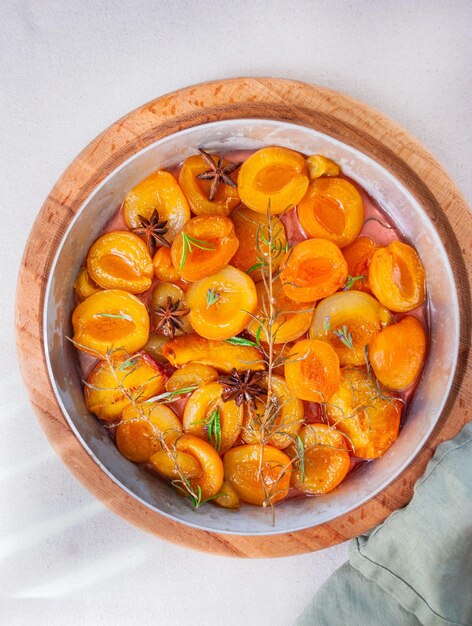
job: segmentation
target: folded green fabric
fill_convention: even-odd
[[[351,542],[349,562],[332,575],[315,596],[302,615],[297,621],[297,625],[335,626],[339,624],[352,626],[391,625],[472,626],[472,423],[468,423],[454,440],[443,443],[438,447],[423,476],[416,484],[413,498],[406,507],[395,512],[381,525]]]

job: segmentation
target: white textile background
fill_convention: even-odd
[[[2,0],[0,7],[0,174],[2,178],[0,208],[0,347],[0,623],[9,625],[160,624],[289,625],[318,587],[347,557],[347,544],[316,553],[285,559],[248,561],[219,558],[173,546],[133,528],[109,511],[82,487],[58,459],[40,429],[25,394],[16,363],[13,328],[14,290],[21,254],[34,219],[44,199],[63,169],[93,137],[128,111],[157,96],[189,84],[222,77],[266,75],[298,79],[338,89],[381,110],[416,135],[443,164],[472,203],[471,79],[472,37],[472,5],[467,1],[392,1],[172,0]]]

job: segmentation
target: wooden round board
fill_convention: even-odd
[[[323,88],[299,82],[272,78],[236,78],[192,86],[161,97],[128,114],[96,138],[72,163],[51,191],[36,220],[26,247],[19,277],[16,310],[17,342],[23,376],[29,391],[30,398],[48,438],[64,461],[83,484],[111,509],[133,524],[166,540],[220,555],[246,557],[276,557],[318,550],[361,534],[384,520],[392,511],[405,505],[411,498],[414,485],[439,443],[454,436],[470,418],[470,407],[472,403],[472,368],[468,368],[468,357],[471,308],[469,282],[472,265],[472,216],[463,198],[453,182],[421,144],[390,120],[372,109],[342,94]],[[182,129],[203,123],[230,118],[268,118],[288,121],[317,129],[358,148],[387,168],[419,199],[434,223],[446,247],[459,289],[461,335],[459,367],[448,403],[437,426],[426,445],[406,470],[387,488],[374,498],[354,511],[327,524],[288,534],[255,537],[220,534],[198,530],[168,519],[149,509],[127,494],[101,471],[76,438],[61,412],[48,379],[42,343],[42,313],[44,294],[50,266],[65,230],[79,207],[100,181],[126,159],[156,140]]]

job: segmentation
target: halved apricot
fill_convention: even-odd
[[[235,509],[240,508],[240,501],[238,496],[236,492],[228,483],[224,481],[220,490],[219,494],[213,501],[220,506],[224,508]]]
[[[129,460],[138,463],[144,463],[148,461],[153,453],[161,449],[161,440],[173,442],[178,435],[182,433],[182,424],[174,412],[168,407],[157,402],[141,402],[136,405],[130,404],[124,409],[119,423],[116,429],[116,444],[121,454]]]
[[[174,367],[180,367],[188,363],[200,363],[211,366],[220,371],[230,372],[233,367],[239,370],[260,370],[264,369],[261,352],[255,347],[244,345],[234,345],[225,341],[209,340],[195,334],[172,338],[166,345],[163,350],[164,355]]]
[[[225,480],[234,489],[241,500],[255,505],[272,505],[286,497],[289,490],[292,470],[290,458],[279,449],[269,446],[261,446],[257,444],[234,447],[227,451],[223,458]]]
[[[255,212],[242,205],[232,212],[231,217],[239,243],[239,247],[231,260],[231,264],[242,271],[249,273],[255,282],[262,280],[261,267],[263,262],[269,261],[269,250],[272,249],[271,260],[273,273],[277,270],[281,262],[287,243],[285,228],[281,220],[274,216],[270,220],[270,234],[267,221],[267,215]],[[268,243],[272,238],[272,247]]]
[[[171,252],[171,257],[175,268],[183,279],[193,282],[217,272],[227,265],[238,248],[239,243],[234,231],[233,223],[228,217],[216,216],[200,216],[189,221],[177,235],[172,245]]]
[[[182,335],[191,332],[192,328],[188,317],[189,308],[187,303],[186,296],[180,287],[172,283],[167,283],[163,282],[156,285],[153,290],[150,301],[151,322],[155,331],[170,337],[177,335]]]
[[[196,386],[202,386],[217,380],[218,376],[218,372],[213,367],[199,363],[188,363],[179,369],[175,370],[166,383],[166,387],[167,391],[175,391],[189,387]]]
[[[364,236],[360,236],[342,250],[343,255],[347,263],[349,277],[352,283],[350,289],[362,291],[371,292],[371,290],[368,279],[368,272],[371,258],[377,248],[377,246],[371,238]]]
[[[339,431],[325,424],[317,423],[305,426],[300,432],[299,436],[302,443],[302,450],[298,450],[291,481],[293,486],[303,492],[316,495],[330,492],[343,481],[350,468],[350,458],[345,439]]]
[[[311,339],[305,339],[296,343],[291,349],[284,367],[285,378],[289,388],[298,398],[313,402],[327,402],[339,387],[340,375],[339,358],[331,345],[325,342]]]
[[[180,280],[180,275],[174,267],[171,257],[171,250],[167,247],[159,247],[155,254],[152,261],[155,275],[158,279],[164,282],[176,282]]]
[[[188,479],[197,479],[202,476],[203,470],[201,465],[194,455],[176,450],[174,446],[170,446],[169,450],[159,450],[153,453],[149,460],[150,464],[159,474],[165,478],[176,481],[182,480],[182,476]]]
[[[273,281],[273,288],[272,292],[275,321],[272,325],[270,334],[274,345],[294,341],[306,333],[310,326],[313,315],[314,303],[297,302],[287,297],[279,278]],[[257,298],[257,308],[253,313],[258,319],[252,318],[247,328],[252,335],[258,335],[261,341],[267,342],[269,338],[269,331],[267,321],[270,317],[269,297],[265,282],[256,284]]]
[[[327,408],[328,421],[345,435],[354,456],[364,459],[370,459],[382,456],[398,437],[399,428],[402,409],[402,401],[378,387],[369,375],[364,370],[345,367],[341,371],[341,379],[339,389],[331,398]]]
[[[179,183],[188,200],[192,210],[195,215],[218,215],[227,216],[239,203],[239,197],[237,187],[234,188],[228,185],[221,183],[218,188],[214,200],[210,201],[209,196],[212,180],[206,180],[198,179],[197,176],[201,175],[209,170],[209,166],[199,154],[186,158],[179,173]],[[236,183],[238,176],[238,171],[235,171],[228,176]],[[228,166],[230,162],[223,158],[222,167]],[[213,155],[211,156],[216,166],[219,158]]]
[[[268,147],[259,150],[252,154],[243,164],[239,172],[238,183],[238,190],[241,201],[248,207],[260,213],[267,214],[269,205],[271,214],[278,214],[290,207],[294,207],[303,197],[308,187],[307,165],[304,157],[299,153],[284,147]]]
[[[85,267],[82,267],[74,283],[74,289],[77,296],[80,301],[82,301],[101,290],[101,287],[97,285],[94,281],[92,281]]]
[[[343,178],[319,178],[311,182],[307,192],[299,204],[297,210],[299,221],[305,233],[311,237],[323,238],[331,241],[341,248],[351,243],[355,240],[362,228],[364,220],[364,208],[362,198],[353,184]]]
[[[333,243],[325,239],[309,239],[296,244],[288,254],[280,275],[281,281],[284,285],[285,294],[293,300],[301,302],[312,302],[328,296],[332,294],[345,284],[347,273],[347,264],[339,248]]]
[[[248,403],[244,404],[244,421],[242,438],[245,443],[250,444],[263,442],[280,449],[288,447],[293,441],[302,426],[304,411],[303,402],[292,393],[283,377],[274,374],[271,379],[272,401],[271,410],[266,410],[266,403],[258,399],[255,402],[255,408]],[[267,375],[257,383],[263,388],[267,389]]]
[[[390,312],[374,298],[369,294],[357,291],[344,291],[336,293],[321,301],[316,308],[310,330],[310,338],[326,341],[332,345],[338,356],[341,365],[365,365],[365,347],[382,329],[391,319]]]
[[[397,323],[382,330],[371,342],[369,348],[369,359],[376,376],[381,383],[390,389],[401,390],[414,383],[418,376],[425,358],[426,348],[426,333],[420,321],[413,316],[406,316]]]
[[[222,460],[214,448],[208,443],[202,439],[189,435],[183,435],[176,440],[175,445],[178,452],[182,452],[192,456],[199,462],[202,469],[201,475],[196,478],[189,478],[192,488],[195,490],[199,488],[203,500],[214,497],[219,493],[223,483],[224,473]]]
[[[223,387],[217,382],[212,382],[194,391],[185,405],[183,417],[183,427],[185,432],[206,440],[221,454],[230,448],[238,439],[243,421],[243,407],[238,407],[233,399],[223,403],[222,397]]]
[[[339,176],[340,172],[340,167],[332,160],[322,155],[311,155],[307,158],[308,174],[311,181],[319,178],[322,176]]]
[[[98,238],[89,251],[87,258],[87,269],[90,276],[98,285],[106,289],[116,288],[125,290],[134,293],[141,293],[150,288],[154,274],[151,257],[145,244],[142,239],[133,233],[126,231],[113,231],[105,234]]]
[[[143,180],[128,192],[123,203],[123,211],[125,222],[130,229],[141,227],[140,216],[149,219],[155,209],[157,210],[160,220],[166,220],[168,231],[164,234],[167,241],[172,242],[175,236],[190,218],[190,211],[187,200],[176,180],[169,172],[158,170]]]
[[[372,256],[369,268],[369,281],[372,291],[379,301],[393,311],[398,312],[407,312],[419,306],[424,302],[426,289],[425,284],[425,272],[421,261],[416,251],[410,246],[399,241],[394,241],[385,247],[377,249]]]
[[[149,316],[145,305],[139,298],[125,291],[119,290],[102,290],[92,295],[77,306],[72,314],[72,321],[74,332],[73,340],[77,348],[96,356],[97,352],[104,355],[110,350],[122,349],[131,354],[146,345],[149,333]]]
[[[251,318],[250,314],[255,311],[257,303],[256,285],[248,275],[229,265],[218,272],[193,283],[189,288],[186,295],[186,300],[190,308],[189,320],[191,325],[196,332],[207,339],[224,340],[239,334],[246,326]]]
[[[85,384],[84,395],[87,409],[105,421],[113,421],[118,419],[126,407],[134,402],[142,402],[163,391],[166,379],[165,370],[145,353],[138,353],[131,357],[114,358],[112,369],[106,361],[99,361],[90,373]]]

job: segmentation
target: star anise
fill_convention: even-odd
[[[175,336],[176,331],[182,331],[183,327],[183,322],[182,317],[188,314],[190,309],[181,306],[180,300],[173,301],[171,297],[168,295],[165,305],[156,306],[153,311],[155,316],[158,320],[154,330],[172,338]]]
[[[212,156],[204,150],[199,149],[200,155],[210,169],[196,176],[197,179],[204,180],[213,180],[209,193],[208,200],[212,201],[215,199],[217,191],[221,183],[234,188],[238,187],[234,180],[230,176],[230,174],[237,170],[241,165],[241,163],[231,162],[224,166],[223,165],[224,161],[223,157],[219,157],[216,165]]]
[[[219,376],[218,381],[223,387],[222,400],[226,402],[233,399],[239,408],[245,402],[255,408],[255,403],[256,399],[261,398],[267,395],[267,390],[257,384],[265,374],[266,372],[246,370],[240,372],[233,368],[229,375],[225,375]]]
[[[168,221],[164,220],[160,221],[158,212],[155,208],[149,219],[142,215],[138,215],[141,226],[131,230],[133,232],[145,239],[147,245],[151,256],[153,256],[158,246],[162,245],[170,248],[170,243],[163,237],[168,231],[167,225]]]

